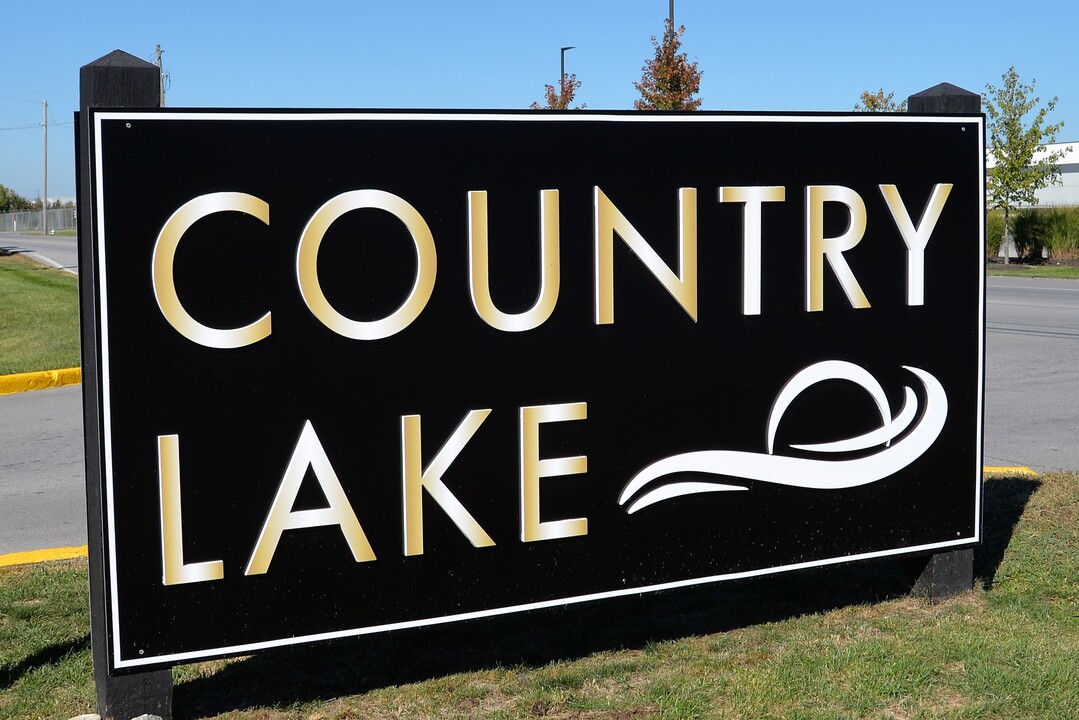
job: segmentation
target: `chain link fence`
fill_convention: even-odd
[[[0,214],[0,232],[41,232],[43,217],[40,211],[8,213]],[[71,230],[76,229],[76,208],[60,208],[47,210],[47,225],[50,231]]]

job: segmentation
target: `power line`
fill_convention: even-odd
[[[28,99],[9,96],[0,96],[0,100],[11,102],[16,102],[28,104],[39,105],[41,101],[32,100]]]
[[[32,130],[41,129],[45,122],[36,122],[38,123],[15,126],[0,127],[0,131],[9,131]],[[59,122],[54,120],[54,115],[51,111],[47,111],[47,124],[53,126],[74,127],[74,120]],[[40,100],[34,103],[39,106],[42,104]]]
[[[15,126],[0,127],[0,131],[13,131],[39,129],[43,127],[44,122],[36,122],[38,123]],[[48,119],[47,121],[49,125],[64,126],[73,126],[74,121],[62,122],[54,122],[52,118],[52,114],[48,112]],[[36,104],[40,106],[42,104],[39,100]]]
[[[37,129],[42,129],[43,123],[39,122],[31,125],[27,125],[6,127],[0,127],[0,131],[38,130]],[[59,126],[70,127],[74,126],[74,121],[56,122],[50,117],[48,124],[51,126]]]
[[[58,126],[74,126],[74,120],[63,122],[58,122],[54,120],[54,114],[49,110],[48,117],[48,121],[49,125]]]

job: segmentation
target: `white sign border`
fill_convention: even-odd
[[[643,113],[624,114],[595,112],[552,114],[533,111],[481,112],[389,111],[385,112],[325,111],[230,111],[152,112],[100,111],[94,113],[94,161],[97,280],[95,287],[101,349],[100,377],[104,459],[107,544],[106,556],[110,601],[113,668],[122,669],[189,662],[211,657],[244,654],[266,649],[495,616],[698,585],[762,576],[889,556],[913,554],[981,542],[982,479],[985,345],[985,272],[980,257],[977,270],[979,277],[978,386],[977,447],[978,464],[973,536],[952,541],[826,559],[736,573],[730,573],[457,614],[231,646],[125,660],[121,654],[114,506],[107,272],[105,257],[106,231],[103,173],[102,123],[111,120],[150,122],[185,120],[244,121],[382,121],[585,122],[794,123],[833,124],[889,123],[950,124],[977,123],[984,164],[985,118],[979,115],[805,114],[698,114],[674,115]],[[985,247],[985,177],[983,165],[980,177],[978,222],[980,247]]]

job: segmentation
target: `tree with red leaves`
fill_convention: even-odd
[[[576,90],[581,87],[581,81],[577,80],[575,74],[571,73],[562,75],[560,92],[556,92],[554,86],[545,84],[545,105],[535,102],[529,107],[534,110],[543,109],[554,109],[558,110],[573,109],[584,109],[584,104],[579,108],[570,107],[575,95]]]
[[[643,74],[641,82],[634,82],[634,86],[641,94],[641,98],[635,101],[634,110],[697,110],[702,103],[701,99],[692,97],[699,92],[701,75],[696,62],[689,62],[685,53],[680,53],[681,39],[686,27],[681,25],[675,33],[671,20],[666,19],[662,44],[653,35],[651,39],[655,49],[655,57],[647,61],[642,68]]]

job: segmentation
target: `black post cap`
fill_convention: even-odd
[[[80,92],[83,107],[158,107],[160,95],[160,67],[120,50],[116,50],[80,68]]]
[[[942,83],[908,97],[908,112],[917,113],[935,113],[968,114],[981,113],[981,96],[949,83]]]

